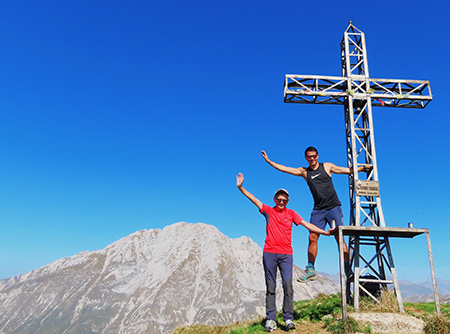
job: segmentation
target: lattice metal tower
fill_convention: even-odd
[[[372,115],[372,106],[387,107],[424,108],[432,99],[429,81],[415,80],[376,79],[369,78],[369,73],[364,33],[356,28],[351,21],[345,32],[341,44],[342,77],[298,75],[285,75],[284,100],[289,103],[339,104],[344,106],[347,148],[348,167],[370,164],[374,167],[370,172],[358,173],[349,176],[350,206],[350,226],[363,226],[386,227],[382,210],[378,184],[378,176]],[[350,255],[355,275],[355,285],[365,290],[358,282],[364,282],[363,273],[370,270],[376,275],[379,284],[393,283],[400,303],[401,299],[399,288],[388,237],[375,235],[363,239],[351,237],[349,241]],[[375,247],[375,255],[369,259],[364,258],[359,251],[360,245],[367,245]],[[387,280],[385,267],[390,270],[393,280]],[[360,259],[365,263],[364,267],[360,270]]]

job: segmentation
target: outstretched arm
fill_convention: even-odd
[[[282,172],[290,174],[297,176],[301,176],[305,178],[306,178],[306,172],[304,168],[302,167],[295,168],[291,167],[288,167],[271,161],[265,151],[263,150],[261,153],[266,162],[276,169]]]
[[[353,166],[352,168],[344,167],[340,167],[328,162],[324,164],[325,169],[330,175],[331,173],[338,174],[353,174],[354,172]],[[358,172],[369,171],[374,167],[370,164],[366,164],[357,168]]]
[[[261,201],[260,201],[251,193],[244,188],[243,185],[244,178],[242,173],[240,173],[236,176],[237,182],[237,186],[240,191],[252,202],[257,206],[259,210],[262,210],[263,205]]]
[[[311,232],[317,233],[318,234],[322,234],[328,236],[330,236],[330,231],[326,231],[321,229],[314,225],[305,221],[306,220],[302,220],[300,223],[300,225],[304,226],[306,228]]]

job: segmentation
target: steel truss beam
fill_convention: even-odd
[[[324,76],[292,75],[285,75],[284,101],[290,103],[338,104],[345,104],[346,99],[351,96],[353,99],[364,100],[371,99],[372,106],[389,107],[418,108],[425,108],[432,99],[429,81],[419,80],[372,79],[369,78],[369,87],[367,91],[363,90],[361,81],[352,76],[351,86],[354,89],[347,89],[347,78],[340,77]]]

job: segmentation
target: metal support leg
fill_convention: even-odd
[[[388,256],[389,261],[389,265],[393,279],[394,286],[397,299],[399,306],[399,308],[400,312],[404,313],[404,308],[400,290],[396,273],[396,271],[391,250],[390,244],[388,238],[386,237],[385,239],[386,249]]]
[[[355,264],[354,269],[353,282],[354,302],[353,302],[355,310],[357,313],[359,310],[359,299],[360,295],[359,290],[360,284],[359,286],[360,268],[360,238],[359,236],[355,236],[354,262]]]
[[[345,274],[344,263],[344,251],[343,253],[344,245],[344,235],[340,225],[338,228],[339,252],[340,268],[341,295],[342,303],[342,318],[343,320],[347,319],[347,290]]]
[[[429,232],[426,232],[426,236],[428,252],[430,265],[433,288],[436,306],[436,311],[438,315],[441,315],[438,290],[437,284],[433,259],[431,247],[431,243],[430,239]]]

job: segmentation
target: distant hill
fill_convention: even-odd
[[[0,333],[45,334],[116,333],[170,333],[177,327],[197,324],[224,325],[252,319],[265,314],[265,288],[262,264],[262,249],[248,237],[229,239],[213,226],[204,224],[190,224],[181,222],[159,229],[138,231],[113,243],[102,250],[90,252],[85,251],[70,257],[61,259],[28,273],[0,281]],[[331,294],[339,291],[339,285],[320,275],[317,281],[304,284],[294,282],[294,300],[311,299],[321,292]],[[278,282],[278,305],[281,309],[281,282]],[[295,266],[294,271],[295,277],[303,275],[304,271]]]
[[[399,284],[402,297],[403,300],[407,302],[434,302],[434,295],[430,276],[428,279],[420,281],[415,283],[407,280],[399,280]],[[441,303],[449,300],[450,296],[450,280],[446,280],[437,278],[437,282],[440,299]],[[339,274],[331,275],[327,273],[319,273],[322,275],[340,284],[339,278]]]

